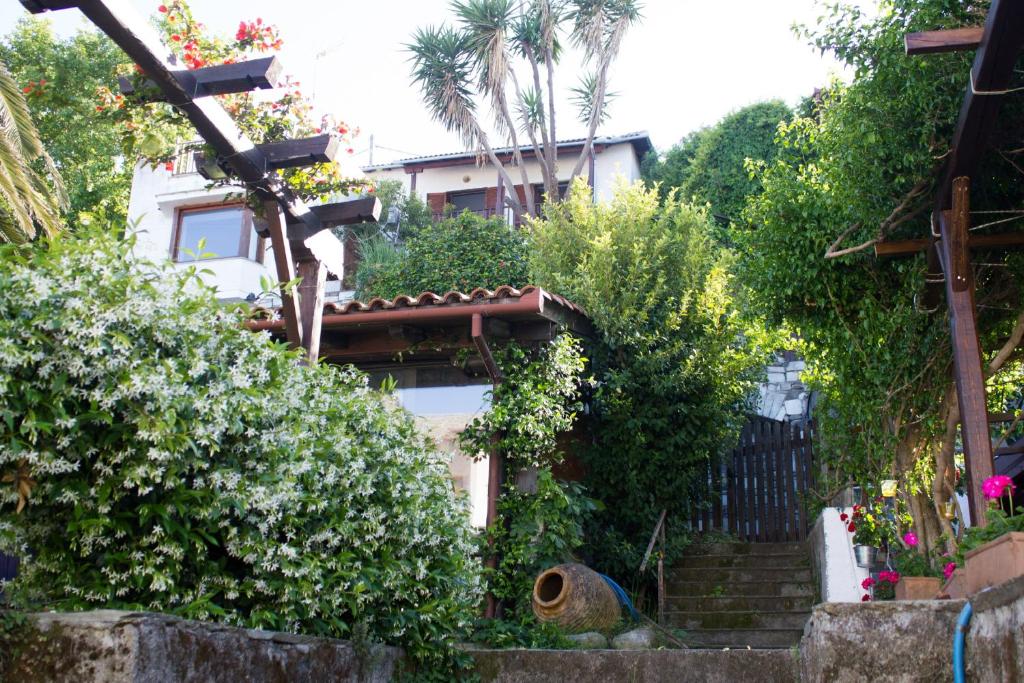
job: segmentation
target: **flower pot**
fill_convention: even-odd
[[[966,593],[971,595],[985,588],[1001,584],[1017,576],[1024,575],[1024,532],[1009,532],[992,541],[970,551],[966,555]]]
[[[940,594],[947,596],[951,599],[962,599],[966,597],[966,572],[962,569],[956,569],[951,576],[945,583],[940,590]]]
[[[536,579],[533,591],[532,604],[534,615],[542,622],[553,622],[567,633],[609,630],[620,620],[621,607],[614,591],[601,575],[582,564],[571,563],[556,566],[541,573]]]
[[[942,583],[941,579],[934,577],[924,577],[902,576],[895,586],[895,600],[927,600],[934,599],[941,589]]]
[[[875,565],[877,557],[878,550],[875,546],[855,545],[854,548],[855,558],[857,565],[863,568],[869,568]]]

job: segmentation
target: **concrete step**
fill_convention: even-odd
[[[665,617],[667,625],[685,630],[700,629],[802,629],[810,617],[810,611],[721,611],[715,612],[693,611],[667,611]]]
[[[714,542],[712,543],[698,543],[687,549],[687,554],[723,554],[746,555],[795,554],[808,555],[808,546],[802,542],[751,543],[735,542]]]
[[[676,563],[675,568],[705,568],[709,569],[726,568],[754,568],[797,567],[806,568],[810,566],[809,556],[802,554],[786,553],[782,554],[756,554],[752,555],[734,554],[687,554]]]
[[[688,598],[726,596],[769,596],[792,597],[814,597],[814,586],[808,581],[795,581],[783,579],[754,581],[728,581],[718,578],[706,578],[712,575],[705,570],[701,578],[693,580],[670,580],[666,582],[666,596]]]
[[[811,569],[805,566],[790,566],[768,567],[752,567],[698,568],[674,567],[667,572],[668,581],[704,581],[711,580],[721,584],[768,581],[811,582],[812,578]]]
[[[645,683],[677,683],[681,681],[708,683],[794,683],[799,680],[799,659],[786,649],[748,651],[744,648],[730,651],[699,649],[628,651],[604,650],[472,650],[468,652],[483,683],[607,683],[623,681],[641,681]]]
[[[686,631],[682,639],[686,644],[693,648],[772,649],[786,649],[798,646],[803,634],[803,628],[798,629],[693,629]]]
[[[757,595],[719,595],[715,596],[687,597],[675,596],[666,597],[666,609],[670,611],[810,611],[814,603],[813,595],[799,596]]]

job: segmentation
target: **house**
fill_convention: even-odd
[[[328,282],[320,345],[322,362],[354,365],[369,374],[371,383],[379,386],[389,379],[395,382],[395,399],[413,414],[422,430],[451,455],[450,467],[455,486],[470,493],[473,524],[485,525],[489,487],[489,458],[460,453],[457,436],[473,418],[488,408],[492,380],[475,352],[468,362],[458,362],[468,351],[478,351],[482,339],[498,345],[508,339],[525,345],[549,342],[562,328],[588,335],[590,328],[586,315],[570,301],[537,288],[481,290],[465,293],[415,293],[388,301],[355,302],[337,279]],[[139,255],[155,260],[170,259],[183,268],[199,264],[209,272],[204,278],[225,300],[249,300],[265,307],[265,319],[251,322],[251,327],[284,338],[284,326],[276,298],[264,295],[261,279],[277,280],[270,242],[258,235],[238,187],[214,187],[196,171],[188,145],[184,145],[171,168],[140,165],[134,175],[128,213]],[[402,161],[377,172],[395,174],[430,191],[439,213],[448,201],[462,202],[473,191],[446,189],[446,177],[482,177],[471,153],[419,158],[408,174]],[[601,138],[586,176],[595,181],[595,192],[610,192],[616,173],[631,179],[639,177],[639,159],[651,145],[644,133],[620,138]],[[578,141],[559,144],[564,166],[569,166],[570,155],[582,149]],[[496,188],[481,188],[477,194],[495,199]],[[474,317],[478,320],[479,334],[473,336]]]
[[[511,210],[502,207],[504,194],[511,189],[504,187],[496,168],[487,160],[479,165],[476,152],[458,152],[402,159],[386,163],[364,166],[362,170],[370,177],[379,180],[399,180],[409,197],[414,194],[427,203],[435,217],[440,217],[447,204],[460,212],[467,209],[486,217],[502,214],[511,222]],[[640,178],[640,165],[643,158],[653,147],[647,132],[635,132],[622,135],[595,137],[592,150],[581,174],[592,188],[595,201],[610,200],[619,177],[631,182]],[[583,138],[557,142],[557,165],[560,190],[564,192],[571,173],[583,148]],[[523,148],[524,163],[537,204],[543,202],[542,173],[532,149]],[[521,178],[519,169],[512,166],[512,148],[497,148],[494,152],[507,170],[510,177],[517,181]],[[523,185],[519,184],[513,189],[525,200]]]

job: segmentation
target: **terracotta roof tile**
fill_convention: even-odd
[[[400,295],[390,300],[376,297],[366,302],[355,300],[344,302],[329,302],[324,305],[324,314],[341,315],[409,308],[424,308],[436,306],[467,306],[477,304],[485,304],[501,300],[519,299],[527,295],[539,292],[541,296],[572,312],[586,317],[584,310],[564,297],[551,293],[532,285],[525,286],[519,289],[506,285],[493,290],[478,287],[467,294],[459,291],[450,291],[441,296],[427,290],[415,296]],[[257,308],[254,312],[254,317],[277,319],[280,315],[280,309]]]

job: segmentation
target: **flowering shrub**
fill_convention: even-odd
[[[127,98],[106,88],[100,88],[98,110],[108,113],[120,126],[124,147],[130,156],[138,156],[153,165],[162,165],[172,171],[178,142],[195,139],[196,135],[187,119],[174,107],[154,99],[145,74],[136,66],[133,71],[122,74],[132,81],[135,93]],[[359,131],[327,114],[318,120],[313,114],[311,102],[302,93],[299,82],[288,77],[272,98],[264,94],[242,93],[216,96],[244,133],[256,144],[302,138],[329,132],[340,137],[343,150],[352,155],[352,141]],[[189,70],[213,65],[233,63],[279,50],[283,44],[277,29],[260,18],[241,22],[232,40],[209,35],[201,22],[196,21],[186,0],[170,0],[157,8],[156,25],[166,45]],[[325,201],[333,195],[359,189],[372,190],[372,184],[364,180],[343,177],[336,163],[321,163],[311,166],[277,171],[300,198],[309,201]],[[252,206],[259,213],[259,205]]]
[[[190,269],[182,271],[131,260],[130,247],[95,231],[34,246],[28,254],[0,246],[0,479],[0,550],[22,556],[21,575],[5,589],[16,606],[70,610],[104,607],[161,611],[253,627],[343,637],[364,631],[376,639],[404,644],[413,655],[425,656],[453,638],[473,618],[480,579],[464,500],[454,495],[445,459],[420,439],[408,414],[394,408],[355,371],[326,365],[303,367],[285,346],[243,329],[239,313],[223,310]]]

